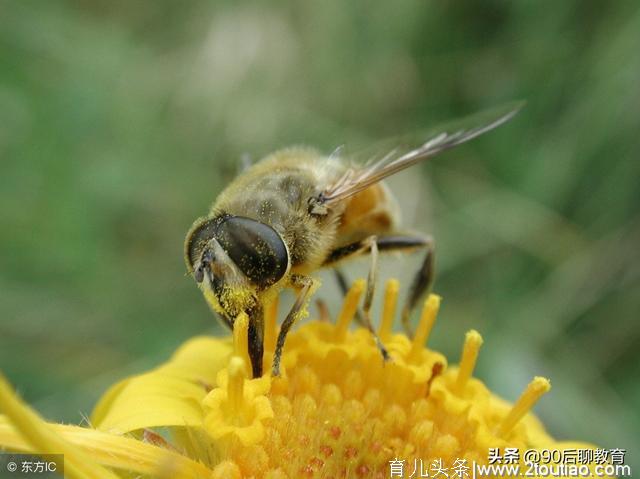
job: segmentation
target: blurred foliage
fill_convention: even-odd
[[[77,422],[111,381],[157,363],[188,336],[219,331],[197,289],[186,275],[181,253],[184,233],[234,174],[242,153],[256,158],[285,145],[306,143],[330,152],[339,144],[405,133],[513,99],[527,99],[527,107],[511,124],[394,179],[409,227],[433,232],[438,244],[438,291],[446,300],[431,345],[456,360],[465,331],[473,326],[486,336],[478,373],[501,395],[513,400],[534,373],[551,377],[555,388],[537,409],[553,435],[638,451],[640,424],[640,360],[638,314],[640,310],[640,170],[638,133],[640,129],[640,10],[633,0],[613,2],[585,1],[458,2],[414,1],[390,2],[180,2],[0,1],[0,305],[0,365],[27,399],[50,418]],[[383,264],[383,276],[399,270],[406,286],[415,260],[392,258]]]

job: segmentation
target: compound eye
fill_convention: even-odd
[[[203,250],[207,244],[215,235],[220,219],[214,217],[203,222],[194,230],[190,233],[187,241],[185,254],[190,266],[193,267],[200,258]],[[193,272],[198,275],[197,271]]]
[[[228,255],[245,275],[257,286],[261,288],[266,288],[280,280],[286,272],[289,261],[287,249],[280,235],[271,227],[263,223],[245,217],[229,217],[220,225],[216,234],[216,239]]]

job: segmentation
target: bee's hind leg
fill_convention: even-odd
[[[316,282],[313,278],[299,275],[292,275],[291,280],[292,286],[300,288],[295,302],[281,326],[277,339],[272,368],[272,376],[276,377],[280,375],[280,363],[283,349],[286,337],[289,331],[307,302]]]
[[[343,296],[347,296],[346,295],[349,289],[349,281],[343,271],[336,267],[333,270],[338,286]]]
[[[399,250],[412,249],[418,246],[426,250],[424,259],[419,269],[415,274],[401,314],[401,321],[406,334],[412,338],[414,333],[410,323],[411,315],[422,298],[430,293],[435,279],[434,269],[435,257],[435,248],[432,236],[397,236],[399,237],[389,237],[384,250]]]

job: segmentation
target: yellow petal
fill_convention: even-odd
[[[93,463],[90,473],[84,476],[75,476],[92,478],[107,477],[117,477],[112,474],[108,476],[100,476],[100,470],[105,470],[100,465],[135,473],[149,475],[156,477],[208,477],[213,473],[209,468],[176,452],[131,438],[115,435],[92,429],[77,426],[53,424],[45,424],[48,428],[71,447],[74,456],[80,454],[90,457]],[[43,451],[38,447],[34,447],[25,440],[21,436],[5,417],[0,416],[0,445],[11,450],[34,453]],[[65,451],[65,468],[69,465],[68,451]]]
[[[230,355],[232,351],[232,344],[231,337],[219,338],[204,336],[192,338],[179,347],[173,355],[167,364],[176,371],[195,381],[202,381],[210,384],[214,384],[218,371],[227,366]]]
[[[230,341],[207,337],[197,337],[181,346],[168,362],[150,372],[123,380],[108,390],[96,406],[91,418],[92,423],[97,429],[119,433],[124,433],[144,428],[168,426],[202,426],[204,414],[200,403],[215,382],[217,373],[226,365],[231,349]]]
[[[82,479],[87,478],[105,479],[118,478],[115,474],[99,465],[89,456],[59,436],[38,414],[33,411],[13,392],[12,388],[1,373],[0,376],[0,410],[4,411],[7,416],[3,418],[6,426],[11,425],[17,439],[21,441],[24,449],[40,454],[64,454],[65,477]],[[1,440],[0,444],[5,444]]]

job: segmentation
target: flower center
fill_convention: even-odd
[[[425,302],[414,339],[391,332],[399,284],[392,279],[387,285],[379,334],[391,356],[391,361],[384,361],[370,333],[363,328],[349,329],[364,287],[364,281],[356,281],[348,294],[335,324],[325,321],[308,322],[288,337],[282,360],[283,376],[247,380],[246,318],[240,316],[234,328],[234,355],[228,368],[219,375],[219,388],[213,390],[204,402],[210,413],[206,421],[207,429],[229,460],[219,466],[224,473],[234,475],[229,471],[262,477],[389,477],[389,461],[400,457],[413,465],[413,459],[430,460],[437,458],[450,465],[457,459],[486,461],[488,448],[506,444],[525,447],[531,443],[526,429],[519,424],[531,406],[548,388],[548,381],[537,378],[514,408],[493,396],[472,374],[483,338],[474,330],[467,335],[459,368],[447,368],[444,356],[424,347],[439,310],[440,298],[432,294]],[[265,353],[266,361],[272,358],[277,305],[267,307]]]

